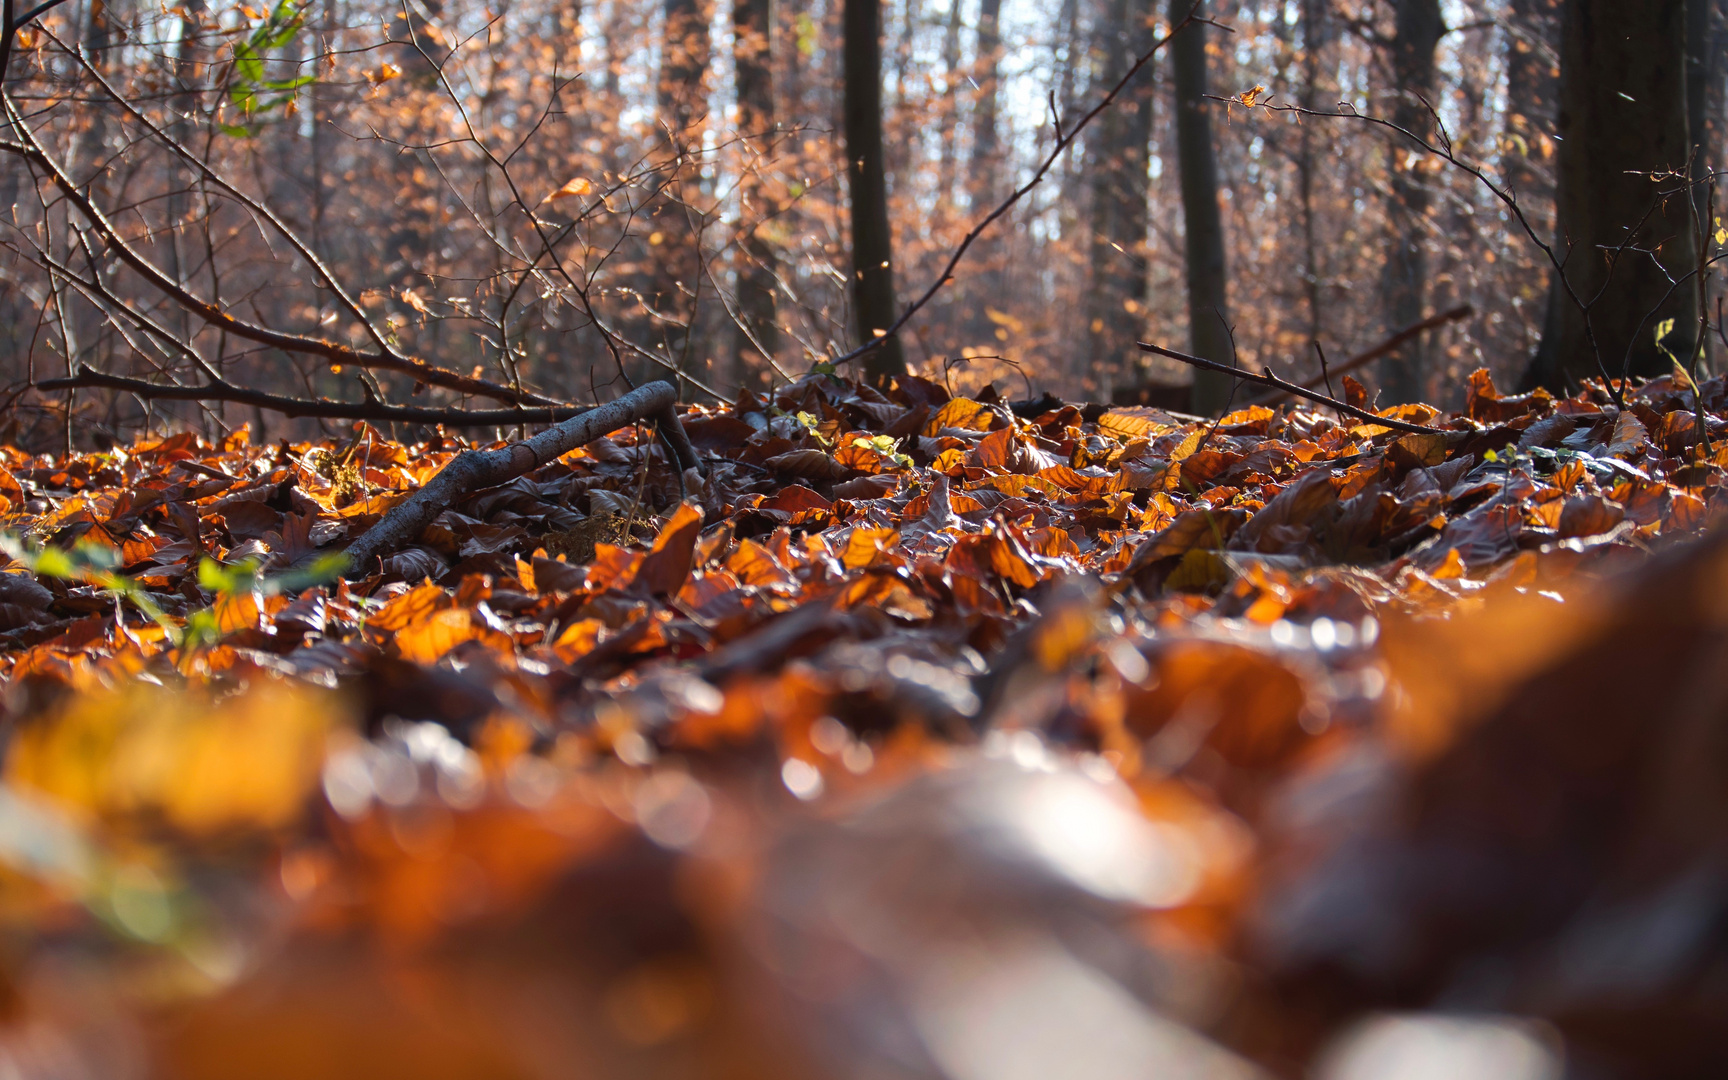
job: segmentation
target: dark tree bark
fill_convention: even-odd
[[[660,191],[649,216],[649,245],[654,272],[649,294],[659,341],[667,358],[682,369],[697,358],[686,355],[695,344],[696,297],[703,270],[698,236],[692,223],[690,204],[699,192],[692,155],[700,152],[708,95],[707,76],[710,66],[712,0],[665,0],[657,100],[659,116],[667,138],[666,159],[655,178]]]
[[[1077,96],[1084,84],[1082,72],[1082,40],[1080,32],[1078,0],[1062,0],[1058,21],[1061,28],[1060,54],[1052,58],[1059,71],[1056,90],[1057,102],[1065,121],[1074,115]],[[1074,207],[1079,203],[1079,180],[1083,167],[1082,154],[1067,154],[1061,166],[1061,204],[1063,208],[1063,234],[1068,235]]]
[[[896,319],[891,235],[882,135],[881,98],[881,25],[879,0],[843,0],[843,121],[851,202],[853,289],[858,326],[865,340],[881,335]],[[896,335],[862,356],[864,374],[879,383],[906,371],[901,345]]]
[[[1666,349],[1686,358],[1696,344],[1698,307],[1695,285],[1670,288],[1669,276],[1679,280],[1697,267],[1689,200],[1680,181],[1652,183],[1651,174],[1684,172],[1690,150],[1686,110],[1685,15],[1681,1],[1626,4],[1613,0],[1566,0],[1562,15],[1556,248],[1565,255],[1565,281],[1587,307],[1574,303],[1557,281],[1549,325],[1527,379],[1558,390],[1600,373],[1599,362],[1610,374],[1655,375],[1668,370],[1670,361],[1655,344],[1655,327],[1668,318],[1676,321]]]
[[[981,0],[977,32],[976,81],[977,87],[972,152],[969,164],[967,203],[973,221],[993,208],[1006,187],[999,133],[999,71],[1002,48],[999,27],[1001,0]],[[1000,304],[1004,289],[1004,246],[1002,234],[993,232],[980,239],[973,249],[974,269],[963,321],[968,342],[990,353],[996,329],[985,308],[992,303]]]
[[[755,229],[778,210],[773,192],[762,176],[774,144],[775,112],[773,69],[774,3],[770,0],[735,0],[733,11],[735,61],[740,133],[749,158],[738,185],[744,234],[738,247],[736,287],[738,324],[735,328],[733,349],[734,375],[739,379],[750,379],[753,372],[768,368],[763,358],[772,359],[778,350],[780,332],[776,321],[777,255],[773,247]]]
[[[1207,101],[1206,27],[1198,22],[1178,33],[1170,43],[1175,99],[1175,120],[1179,175],[1184,211],[1187,286],[1191,353],[1227,365],[1234,361],[1230,331],[1223,227],[1219,202],[1219,180]],[[1223,410],[1230,396],[1232,380],[1222,373],[1196,368],[1191,401],[1194,413],[1208,415]],[[1195,8],[1193,0],[1170,0],[1169,19],[1173,26]]]
[[[1300,125],[1297,171],[1303,238],[1303,281],[1310,341],[1321,342],[1325,333],[1321,257],[1317,236],[1314,196],[1315,155],[1314,150],[1315,130],[1311,121]],[[1322,54],[1330,41],[1327,4],[1322,0],[1303,0],[1301,15],[1302,39],[1301,65],[1303,82],[1299,92],[1299,106],[1312,112],[1320,106],[1320,75]]]
[[[1097,123],[1097,135],[1088,148],[1093,189],[1090,247],[1090,286],[1086,297],[1090,352],[1104,397],[1135,368],[1140,353],[1135,344],[1143,325],[1148,273],[1146,242],[1151,181],[1148,166],[1148,149],[1152,132],[1154,89],[1152,64],[1148,64]],[[1153,0],[1111,0],[1100,38],[1104,56],[1100,83],[1113,86],[1152,44]]]
[[[999,118],[998,82],[1002,45],[999,28],[1001,0],[981,0],[977,37],[977,104],[971,162],[970,205],[974,215],[993,207],[995,190],[1000,187]]]
[[[1558,104],[1559,71],[1558,60],[1560,0],[1512,0],[1508,14],[1506,56],[1508,94],[1502,154],[1507,185],[1519,196],[1520,206],[1535,228],[1544,228],[1552,213],[1553,181],[1551,165],[1543,165],[1543,146],[1551,140]]]
[[[1429,192],[1417,170],[1427,159],[1402,136],[1394,136],[1388,147],[1391,179],[1388,203],[1389,249],[1382,282],[1388,332],[1422,319],[1426,286],[1426,220],[1430,202]],[[1396,98],[1391,117],[1395,124],[1425,139],[1434,129],[1429,104],[1434,98],[1435,52],[1444,28],[1438,0],[1397,0],[1391,56]],[[1378,368],[1386,404],[1419,400],[1424,394],[1425,369],[1423,343],[1419,338],[1382,360]]]
[[[1708,236],[1714,233],[1709,185],[1706,180],[1716,166],[1718,138],[1717,125],[1710,109],[1710,85],[1721,82],[1724,73],[1717,65],[1713,25],[1717,20],[1717,0],[1686,0],[1687,17],[1686,40],[1686,85],[1689,146],[1688,175],[1694,180],[1691,192],[1699,235]],[[1705,333],[1701,342],[1706,365],[1711,359],[1711,338]]]
[[[961,23],[959,0],[950,0],[948,24],[944,35],[943,56],[945,85],[943,118],[952,130],[959,122],[960,35]],[[938,178],[941,199],[945,201],[953,197],[956,183],[956,139],[949,137],[941,141],[939,152]]]

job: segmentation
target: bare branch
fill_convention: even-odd
[[[1417,434],[1430,434],[1442,429],[1426,427],[1378,415],[1276,377],[1268,368],[1258,375],[1242,369],[1165,348],[1148,342],[1141,341],[1136,343],[1141,350],[1182,362],[1201,369],[1221,372],[1242,380],[1263,385],[1334,408],[1368,423]]]

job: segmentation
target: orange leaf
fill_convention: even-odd
[[[897,545],[899,541],[899,532],[886,528],[859,528],[852,531],[840,560],[847,569],[863,569],[875,562],[881,553]]]
[[[390,600],[382,609],[367,619],[367,626],[386,631],[396,631],[442,608],[452,606],[454,602],[445,589],[427,582]]]
[[[562,631],[552,646],[553,652],[566,664],[573,663],[593,650],[600,642],[606,627],[600,619],[588,618],[573,623]]]
[[[996,415],[990,407],[974,400],[958,397],[948,401],[927,424],[923,434],[934,437],[945,428],[986,431],[993,427]]]
[[[686,502],[680,505],[657,537],[650,551],[641,563],[634,580],[635,586],[653,596],[674,596],[682,587],[692,568],[696,540],[700,535],[703,519],[702,511],[694,503]]]

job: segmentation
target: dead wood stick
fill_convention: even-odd
[[[1471,304],[1463,304],[1405,327],[1375,346],[1323,371],[1294,384],[1313,390],[1324,381],[1328,372],[1332,375],[1342,375],[1358,369],[1386,355],[1422,333],[1454,321],[1468,318],[1475,313]],[[1250,404],[1270,404],[1288,396],[1287,391],[1259,396],[1252,400]]]
[[[382,554],[412,543],[433,519],[463,497],[479,489],[505,483],[621,427],[644,420],[653,420],[672,453],[682,481],[682,470],[699,467],[698,459],[673,409],[678,395],[670,382],[651,382],[609,403],[570,418],[526,440],[493,450],[468,450],[457,456],[417,492],[395,507],[347,549],[349,574],[363,573]]]
[[[155,400],[224,401],[254,406],[294,417],[431,424],[449,427],[485,427],[527,423],[550,423],[565,420],[588,410],[588,406],[576,405],[489,409],[434,408],[390,405],[375,401],[357,402],[289,397],[245,388],[225,382],[208,382],[197,385],[169,385],[103,372],[81,364],[75,376],[47,379],[33,385],[42,393],[87,388],[112,389]]]
[[[1165,348],[1148,342],[1141,341],[1136,344],[1142,350],[1180,361],[1195,367],[1225,373],[1242,380],[1263,385],[1328,406],[1353,416],[1367,423],[1407,432],[1421,434],[1432,433],[1440,429],[1425,427],[1378,415],[1281,379],[1271,373],[1270,368],[1258,375],[1242,369]]]

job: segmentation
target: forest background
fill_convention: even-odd
[[[364,345],[368,331],[476,381],[570,397],[613,396],[631,379],[681,372],[687,400],[765,385],[842,353],[863,336],[853,302],[845,160],[842,4],[633,2],[374,5],[328,0],[267,10],[86,0],[59,7],[21,36],[13,94],[42,110],[43,137],[143,253],[254,324]],[[1189,170],[1193,191],[1217,190],[1223,261],[1192,310],[1216,313],[1192,351],[1297,378],[1317,369],[1313,342],[1344,358],[1425,317],[1470,308],[1384,358],[1371,382],[1393,399],[1453,403],[1467,371],[1487,366],[1504,385],[1517,382],[1540,338],[1548,290],[1547,261],[1493,191],[1392,131],[1356,120],[1253,111],[1226,97],[1380,116],[1445,139],[1513,191],[1537,236],[1553,234],[1559,10],[1551,1],[1344,3],[1293,0],[1218,5],[1187,33],[1203,47],[1205,96],[1184,90],[1209,122],[1212,177]],[[974,245],[951,283],[898,336],[914,369],[963,389],[997,379],[1079,400],[1177,402],[1187,374],[1134,348],[1136,338],[1188,343],[1191,304],[1175,86],[1181,58],[1156,55],[1038,185]],[[924,291],[967,231],[1043,163],[1058,136],[1192,7],[1141,0],[904,0],[881,5],[882,118],[897,304]],[[208,376],[283,395],[429,403],[415,379],[233,336],[181,312],[166,317],[179,346],[104,315],[121,304],[162,312],[157,291],[93,259],[108,299],[42,268],[84,258],[64,205],[31,197],[21,168],[0,176],[0,203],[17,206],[0,261],[0,350],[12,388],[78,370],[185,383],[204,355]],[[288,434],[282,418],[232,403],[171,404],[125,395],[26,395],[7,422],[12,442],[53,445],[73,427],[99,440],[167,415],[217,434],[250,420],[261,435]],[[1695,157],[1712,163],[1724,106],[1720,5],[1707,5],[1690,30]],[[299,253],[188,163],[195,157],[275,213],[306,245]],[[363,329],[305,261],[320,257],[373,326]],[[144,117],[192,153],[179,157],[143,133]],[[136,116],[100,88],[100,79],[126,96]]]

